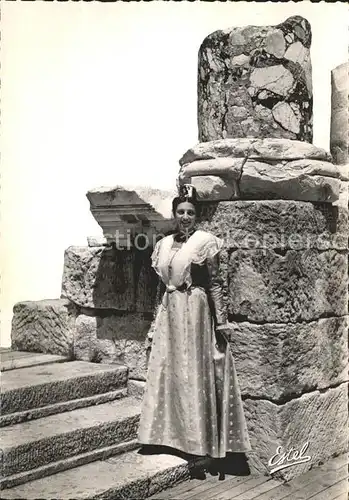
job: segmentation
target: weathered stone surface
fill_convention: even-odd
[[[307,20],[299,16],[293,16],[277,26],[256,26],[238,27],[216,31],[205,38],[199,50],[198,85],[198,111],[199,141],[204,142],[229,137],[272,137],[302,140],[312,142],[312,84],[310,50],[311,40],[311,27]]]
[[[340,179],[345,182],[349,181],[349,162],[348,164],[342,165],[337,165],[338,170],[339,168],[340,174]]]
[[[327,249],[331,248],[342,249],[348,248],[348,212],[347,203],[337,207],[326,204],[314,204],[307,202],[280,200],[259,201],[236,201],[202,204],[202,217],[199,227],[225,239],[227,248],[243,248],[247,249],[266,248],[285,248],[304,249],[314,247],[321,249]]]
[[[105,363],[120,363],[126,365],[129,370],[129,377],[141,379],[146,379],[146,353],[145,342],[148,331],[150,327],[151,321],[146,319],[140,314],[130,314],[123,316],[112,315],[105,317],[98,317],[81,315],[77,318],[76,325],[76,334],[74,346],[74,354],[77,360],[91,361]]]
[[[163,454],[146,456],[139,454],[136,450],[116,456],[111,459],[98,461],[36,481],[33,481],[6,491],[6,499],[22,499],[31,500],[42,498],[52,499],[57,498],[64,500],[94,498],[145,499],[170,485],[190,478],[190,468],[195,461],[189,462],[175,456]]]
[[[143,398],[145,387],[145,383],[147,382],[140,380],[132,380],[132,379],[128,381],[128,395],[129,395],[136,398],[141,399]]]
[[[249,465],[263,473],[267,473],[270,469],[268,462],[275,455],[278,446],[282,446],[284,454],[292,448],[300,450],[307,441],[310,445],[304,454],[310,456],[311,460],[305,463],[287,468],[272,475],[277,478],[289,480],[305,472],[320,463],[347,451],[348,441],[348,383],[343,383],[338,387],[329,389],[324,392],[315,391],[301,396],[282,405],[278,405],[266,400],[257,400],[247,399],[244,403],[245,413],[251,441],[252,452],[248,454]]]
[[[128,395],[128,388],[122,386],[122,388],[104,393],[94,395],[52,404],[45,406],[23,411],[1,415],[0,420],[0,427],[17,424],[23,422],[30,421],[53,415],[78,409],[105,403],[119,399]]]
[[[216,176],[207,175],[205,176],[197,176],[192,178],[190,183],[195,187],[196,191],[197,198],[199,201],[230,200],[238,198],[238,188],[237,183],[233,180],[228,179]]]
[[[113,242],[117,241],[117,245],[124,246],[133,245],[133,241],[137,234],[142,233],[150,237],[154,234],[166,232],[173,229],[173,222],[171,214],[171,202],[176,193],[175,191],[165,191],[148,187],[131,187],[116,186],[114,187],[101,187],[90,190],[86,195],[90,203],[91,213],[102,228],[104,236],[108,242]]]
[[[221,201],[236,199],[292,199],[296,200],[334,202],[338,200],[340,188],[340,180],[345,178],[345,172],[336,165],[323,160],[305,159],[306,158],[291,161],[283,160],[261,160],[242,158],[221,157],[207,160],[198,160],[182,165],[178,178],[178,184],[191,183],[196,189],[199,200]]]
[[[186,183],[190,183],[195,187],[198,200],[230,200],[238,197],[238,180],[241,176],[243,165],[246,159],[240,158],[217,158],[206,160],[199,160],[183,165],[180,170],[178,177],[178,184],[182,185]]]
[[[108,239],[103,236],[88,236],[87,238],[88,246],[91,247],[96,247],[107,246],[108,244]]]
[[[331,161],[331,155],[323,149],[302,141],[272,138],[259,139],[247,138],[237,138],[233,139],[228,139],[214,140],[198,144],[188,150],[179,161],[181,166],[199,160],[207,160],[219,158],[244,158],[262,160],[268,160],[276,162],[280,160],[285,160],[289,161],[305,159],[312,160]]]
[[[231,349],[235,362],[242,394],[247,397],[260,398],[266,398],[278,402],[288,397],[297,395],[317,389],[324,389],[338,384],[347,380],[348,368],[347,334],[348,322],[346,317],[339,318],[328,318],[306,323],[288,324],[274,324],[270,323],[259,325],[246,322],[232,323],[233,331],[231,338]]]
[[[133,398],[124,398],[111,402],[46,417],[42,419],[29,422],[22,423],[2,429],[2,472],[5,477],[14,474],[30,470],[98,448],[102,448],[107,446],[136,438],[140,413],[140,405],[138,400]]]
[[[290,250],[281,253],[273,250],[247,250],[237,249],[222,255],[222,269],[225,276],[228,290],[228,310],[232,320],[236,318],[243,318],[247,321],[260,323],[265,322],[285,323],[290,322],[309,321],[326,316],[341,316],[347,314],[348,310],[347,301],[347,285],[348,273],[346,252],[339,252],[332,250],[320,252],[314,249],[310,249],[302,251]]]
[[[2,376],[2,403],[1,411],[3,415],[9,413],[20,412],[57,403],[91,396],[102,393],[113,391],[119,388],[126,387],[128,372],[127,366],[86,363],[82,361],[72,361],[68,363],[44,365],[4,372]]]
[[[342,168],[328,161],[309,159],[298,159],[300,160],[289,161],[287,162],[285,161],[281,163],[283,171],[290,172],[290,175],[296,173],[303,174],[311,176],[316,176],[316,175],[338,179],[343,180],[347,180],[344,172]]]
[[[25,351],[40,352],[50,354],[56,354],[71,357],[73,347],[74,325],[77,312],[76,307],[67,300],[63,299],[53,299],[49,300],[18,302],[14,307],[13,314],[11,337],[12,348]]]
[[[239,189],[239,197],[245,199],[285,199],[324,202],[333,202],[339,200],[340,180],[330,177],[325,177],[321,175],[312,175],[311,167],[299,168],[295,168],[286,163],[285,165],[280,164],[272,165],[253,160],[249,160],[244,164],[241,178],[238,183]]]
[[[157,212],[158,216],[169,217],[171,213],[171,205],[169,201],[175,195],[175,191],[165,191],[145,186],[138,186],[130,187],[116,186],[114,187],[100,187],[89,190],[86,195],[92,207],[109,206],[120,206],[125,205],[134,206],[140,208],[145,204],[150,204],[153,208],[149,207],[152,213]]]
[[[2,480],[0,483],[2,489],[12,488],[30,481],[31,482],[55,475],[77,467],[80,467],[95,461],[105,460],[117,454],[121,454],[135,449],[138,446],[136,440],[128,440],[128,441],[100,448],[93,449],[85,453],[73,456],[66,459],[59,460],[38,468],[10,476]]]
[[[333,69],[331,73],[331,84],[332,88],[331,101],[331,119],[330,142],[330,149],[335,163],[342,164],[348,163],[349,131],[349,113],[348,115],[349,103],[348,97],[349,91],[349,63],[347,62]]]
[[[153,312],[157,281],[156,276],[150,265],[151,246],[143,250],[132,249],[128,250],[119,250],[111,248],[94,247],[69,247],[65,252],[62,286],[62,295],[79,306],[97,309],[113,309],[121,311]]]
[[[242,158],[222,157],[217,158],[194,161],[183,165],[178,176],[180,182],[183,183],[195,176],[200,176],[211,175],[227,177],[234,180],[238,180],[241,175],[242,169],[245,159]]]
[[[1,371],[5,371],[12,370],[25,367],[35,366],[48,364],[64,362],[68,360],[68,358],[64,356],[48,354],[38,353],[33,353],[26,351],[12,351],[12,350],[6,353],[0,352],[1,367],[0,365]]]

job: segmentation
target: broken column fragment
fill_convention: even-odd
[[[313,133],[312,128],[313,105],[312,90],[312,74],[310,54],[311,38],[311,27],[307,20],[299,16],[293,16],[277,26],[257,26],[237,27],[216,31],[205,38],[199,50],[198,95],[198,113],[199,141],[204,142],[223,138],[246,137],[270,137],[291,139],[312,142]]]

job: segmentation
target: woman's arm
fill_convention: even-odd
[[[147,337],[148,341],[150,342],[152,341],[155,325],[155,321],[160,307],[162,302],[162,300],[166,287],[160,278],[158,278],[157,290],[156,294],[155,303],[155,307],[153,315],[153,319],[148,332]]]
[[[209,293],[214,310],[214,314],[216,322],[216,326],[226,325],[227,321],[227,315],[226,308],[224,302],[222,288],[222,281],[219,274],[219,254],[216,254],[216,256],[207,259],[207,265],[209,277]]]
[[[209,291],[209,296],[214,317],[215,322],[216,340],[216,347],[223,352],[226,350],[226,343],[230,340],[232,331],[231,325],[227,322],[227,313],[223,298],[222,283],[219,273],[219,253],[215,257],[207,259],[207,266],[210,280]]]

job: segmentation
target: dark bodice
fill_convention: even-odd
[[[210,278],[207,266],[206,264],[202,265],[192,264],[191,267],[192,286],[199,286],[208,289],[210,285]]]
[[[192,287],[200,287],[206,290],[211,310],[214,318],[216,322],[221,324],[226,322],[227,318],[222,293],[222,283],[219,276],[218,263],[218,258],[213,261],[210,261],[210,266],[208,261],[206,261],[201,265],[195,264],[191,264],[191,269]],[[158,290],[159,294],[158,296],[160,301],[167,288],[161,280],[159,280],[159,284],[160,286]]]

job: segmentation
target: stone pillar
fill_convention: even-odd
[[[253,470],[269,475],[272,468],[269,461],[281,446],[281,454],[308,446],[305,455],[311,456],[309,461],[273,472],[273,476],[288,480],[347,449],[348,402],[347,285],[348,210],[341,198],[345,171],[333,163],[330,154],[312,144],[312,92],[310,55],[311,29],[306,20],[296,16],[275,27],[243,27],[214,32],[204,40],[199,53],[198,123],[200,143],[187,151],[180,160],[179,184],[189,182],[196,186],[201,203],[200,226],[225,240],[221,261],[225,298],[230,321],[234,328],[231,344],[243,398],[252,447],[247,459]]]
[[[248,26],[216,31],[205,38],[199,50],[198,95],[198,114],[199,140],[203,142],[225,138],[237,137],[284,138],[312,142],[312,105],[313,107],[310,49],[311,43],[311,29],[307,20],[299,16],[295,16],[276,26]]]
[[[334,163],[338,164],[346,178],[346,180],[342,182],[340,194],[340,210],[343,207],[349,207],[349,164],[348,153],[349,131],[349,63],[343,63],[331,71],[331,118],[330,141],[330,148],[333,158]],[[348,284],[348,303],[349,301],[349,282]],[[349,267],[349,255],[348,257],[348,269]]]
[[[349,116],[348,112],[349,106],[348,96],[349,90],[349,63],[344,63],[332,70],[331,75],[331,86],[332,90],[331,97],[331,121],[330,144],[330,149],[335,163],[340,164],[348,164],[349,121]]]

